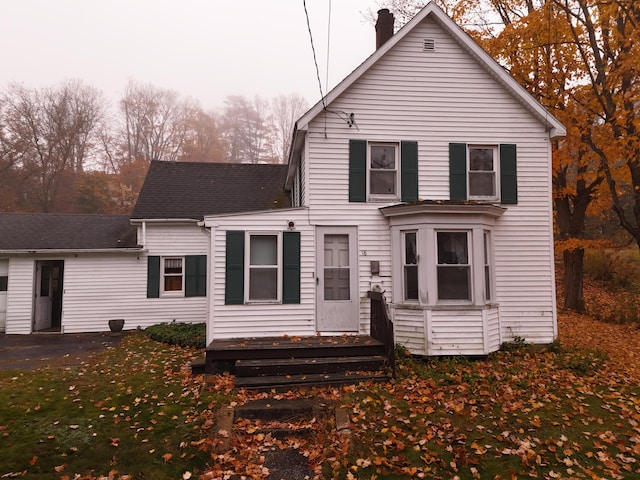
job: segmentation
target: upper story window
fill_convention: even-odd
[[[369,197],[382,196],[396,197],[398,189],[398,144],[377,144],[373,143],[369,145]]]
[[[399,199],[404,202],[414,202],[418,200],[418,143],[414,141],[388,142],[369,142],[365,140],[349,140],[349,185],[348,198],[349,202],[373,202],[378,201],[387,202]]]
[[[468,163],[468,185],[469,199],[480,199],[493,200],[497,199],[498,186],[496,181],[497,177],[497,147],[493,146],[469,146],[468,151],[469,160]]]
[[[163,280],[162,284],[164,293],[181,292],[183,291],[183,257],[170,257],[168,258],[164,257],[162,264],[162,273],[161,273]]]
[[[474,200],[492,202],[499,202],[503,204],[518,204],[517,159],[517,148],[515,144],[486,145],[468,145],[464,143],[449,143],[449,183],[451,200],[460,201]]]

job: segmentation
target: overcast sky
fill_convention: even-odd
[[[272,97],[279,94],[300,93],[312,106],[320,97],[302,0],[0,0],[0,89],[15,81],[31,87],[53,86],[66,79],[78,79],[101,90],[112,101],[119,99],[129,79],[176,91],[198,100],[205,109],[222,108],[225,96],[234,95]],[[375,50],[375,28],[363,18],[369,10],[376,11],[381,2],[377,0],[306,0],[324,91],[326,92],[329,9],[331,5],[330,44],[328,68],[329,87],[333,87]]]

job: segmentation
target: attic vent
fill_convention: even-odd
[[[423,42],[423,51],[427,51],[432,52],[430,51],[435,51],[435,40],[433,39],[424,39]]]

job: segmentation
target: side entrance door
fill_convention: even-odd
[[[34,287],[34,314],[33,331],[36,332],[46,330],[59,331],[61,326],[63,279],[64,261],[60,260],[52,261],[36,261],[36,281]]]
[[[322,332],[357,332],[359,328],[358,262],[357,249],[357,227],[317,227],[316,231],[317,259],[316,273],[317,293],[317,331]]]

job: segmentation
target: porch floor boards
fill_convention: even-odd
[[[205,373],[218,373],[225,370],[235,375],[235,386],[254,389],[289,388],[307,385],[356,383],[363,380],[386,381],[389,377],[384,371],[386,363],[383,344],[367,335],[343,335],[339,336],[298,336],[264,337],[214,340],[206,348]]]

